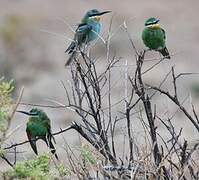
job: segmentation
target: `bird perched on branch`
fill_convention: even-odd
[[[164,29],[161,28],[158,22],[159,22],[159,20],[153,17],[151,18],[149,18],[145,23],[145,27],[142,33],[142,39],[145,45],[150,49],[155,50],[159,52],[163,55],[164,58],[170,59],[169,51],[168,50],[165,44],[166,36]]]
[[[52,142],[52,138],[55,144],[55,140],[53,136],[52,137],[51,129],[50,120],[45,112],[40,109],[34,108],[29,111],[31,112],[20,111],[16,111],[27,115],[30,116],[26,125],[26,132],[32,148],[36,155],[37,153],[38,155],[36,143],[36,139],[40,139],[44,140],[47,145],[51,150],[51,153],[54,154],[57,159],[58,159],[55,148]]]
[[[92,41],[98,38],[101,28],[100,20],[102,15],[107,14],[105,13],[109,13],[112,11],[106,11],[100,12],[96,9],[94,9],[87,11],[87,12],[81,21],[81,22],[78,26],[75,32],[74,39],[66,50],[65,53],[68,53],[70,56],[68,60],[65,65],[66,66],[68,66],[76,56],[77,51],[83,46],[81,45],[87,45]]]

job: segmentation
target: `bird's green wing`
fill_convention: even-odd
[[[32,148],[36,155],[37,153],[38,155],[36,144],[36,140],[33,141],[33,140],[35,137],[34,138],[31,136],[31,132],[27,126],[26,130],[27,136],[29,141]]]
[[[48,130],[48,134],[50,138],[50,139],[48,140],[53,139],[54,143],[56,143],[55,140],[54,136],[52,136],[51,128],[50,121],[50,119],[47,127],[49,128],[47,128]]]
[[[168,50],[166,46],[162,49],[158,51],[166,58],[169,59],[171,58]],[[161,28],[162,33],[163,31],[163,37],[165,41],[166,39],[166,34],[165,30]]]
[[[46,136],[42,138],[46,143],[49,148],[51,149],[51,153],[54,154],[57,159],[58,159],[58,156],[57,156],[55,148],[52,142],[52,138],[53,139],[55,143],[56,143],[51,131],[50,118],[49,120],[48,118],[44,120],[45,124],[45,127],[47,127],[47,132]]]
[[[163,31],[164,39],[166,39],[166,34],[165,30],[161,28],[162,33]]]
[[[87,37],[88,33],[92,28],[90,25],[84,23],[80,23],[82,24],[79,24],[76,30],[74,38],[74,41],[72,42],[71,43],[67,49],[66,48],[65,54],[67,51],[69,55],[70,54],[74,52],[75,51],[76,43],[79,45],[81,45],[81,44],[86,42]]]
[[[81,43],[86,43],[88,36],[89,31],[93,28],[89,25],[87,24],[82,23],[84,24],[79,24],[78,28],[76,29],[75,40],[78,44],[79,45],[83,44]]]
[[[72,42],[71,43],[67,49],[66,49],[65,53],[71,54],[70,58],[68,60],[65,65],[66,66],[68,66],[72,61],[76,55],[76,50],[77,52],[79,45],[80,47],[83,43],[87,43],[88,39],[88,37],[89,31],[93,28],[89,25],[84,23],[80,24],[79,24],[77,29],[76,30],[74,38],[74,41]]]

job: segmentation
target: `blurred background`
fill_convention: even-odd
[[[167,46],[172,56],[171,60],[167,60],[144,77],[147,83],[158,85],[164,77],[169,71],[172,66],[175,66],[175,70],[177,74],[181,72],[189,72],[198,73],[199,31],[199,26],[198,19],[199,13],[198,9],[199,5],[199,1],[179,0],[153,0],[149,1],[143,0],[136,1],[128,0],[123,1],[119,0],[75,0],[71,1],[67,0],[61,0],[57,1],[51,0],[0,0],[0,76],[4,76],[7,80],[14,79],[15,87],[15,100],[19,94],[20,90],[24,85],[25,89],[22,101],[26,103],[45,104],[53,105],[52,100],[65,104],[67,99],[61,81],[66,82],[70,79],[70,69],[66,69],[64,65],[68,57],[64,52],[69,44],[68,38],[73,38],[73,33],[70,29],[70,25],[74,29],[88,9],[111,10],[112,14],[104,15],[101,21],[103,29],[100,35],[106,39],[112,15],[113,17],[112,31],[118,29],[111,41],[111,55],[115,54],[117,57],[121,57],[120,65],[121,69],[115,68],[113,75],[113,81],[119,81],[112,91],[113,95],[112,99],[116,102],[124,96],[122,89],[124,85],[123,83],[124,73],[122,66],[127,59],[129,66],[129,74],[134,74],[135,57],[126,33],[122,28],[117,28],[125,21],[132,38],[138,50],[142,50],[144,46],[141,39],[141,35],[145,20],[152,16],[159,18],[161,26],[165,29],[167,36]],[[199,111],[199,75],[192,75],[178,79],[180,100],[185,100],[184,105],[191,111],[190,101],[196,105],[196,111]],[[43,108],[51,118],[52,130],[54,132],[69,125],[71,121],[76,120],[74,113],[65,109],[57,109]],[[8,144],[26,140],[25,125],[27,119],[24,115],[16,114],[10,129],[10,132],[19,125],[19,129],[7,141]],[[193,126],[181,113],[177,112],[174,120],[177,128],[186,127],[183,131],[183,136],[189,139],[190,141],[198,139],[198,133],[193,131]],[[98,43],[92,47],[92,53],[94,57],[100,58],[99,68],[103,68],[106,58],[105,44],[99,39]],[[172,103],[168,106],[169,101],[162,97],[161,99],[156,98],[161,113],[173,114],[177,109]],[[78,146],[79,140],[77,133],[69,131],[63,134],[70,146]],[[19,159],[35,156],[28,143],[18,149],[26,152],[18,156]],[[62,145],[63,141],[63,136],[56,136],[57,143],[58,155],[63,153]],[[46,148],[43,142],[38,142],[39,152],[45,151]],[[147,58],[159,58],[159,54],[151,52],[147,54]],[[167,81],[164,87],[171,91],[172,88],[171,81]],[[30,110],[31,106],[20,106],[19,110]],[[151,66],[154,62],[149,61],[144,65],[147,67]]]

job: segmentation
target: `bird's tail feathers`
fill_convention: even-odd
[[[71,54],[75,49],[76,45],[76,43],[74,41],[72,42],[71,43],[67,49],[66,48],[65,53]]]
[[[51,134],[46,137],[42,139],[46,142],[46,143],[49,148],[50,148],[51,152],[56,158],[58,160],[59,159],[56,153],[56,150],[52,142],[52,138],[54,138]]]
[[[74,50],[67,61],[65,65],[65,66],[69,66],[74,58],[75,58],[77,54],[76,50]]]
[[[51,150],[51,153],[55,155],[55,156],[58,161],[58,157],[56,153],[56,150],[51,140],[49,142],[49,146]]]
[[[34,140],[34,137],[33,139],[29,132],[28,130],[27,133],[28,139],[32,148],[36,155],[38,154],[36,144],[36,140]]]
[[[70,56],[65,65],[65,66],[69,66],[74,58],[75,58],[77,53],[76,54],[77,50],[77,43],[73,41],[66,50],[65,53],[68,53]]]
[[[164,49],[159,50],[159,51],[165,58],[170,59],[171,58],[168,50],[167,47],[162,48]]]
[[[56,142],[54,136],[52,136],[52,138],[55,144],[56,144]]]
[[[35,140],[31,140],[30,143],[31,146],[36,155],[38,155],[36,144],[36,141]]]

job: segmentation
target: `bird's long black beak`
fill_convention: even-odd
[[[100,12],[96,14],[96,16],[100,16],[111,12],[112,11],[102,11],[104,12]]]
[[[15,111],[17,112],[25,114],[29,116],[37,116],[37,113],[32,113],[24,111]]]
[[[158,18],[155,23],[158,23],[160,20]]]

